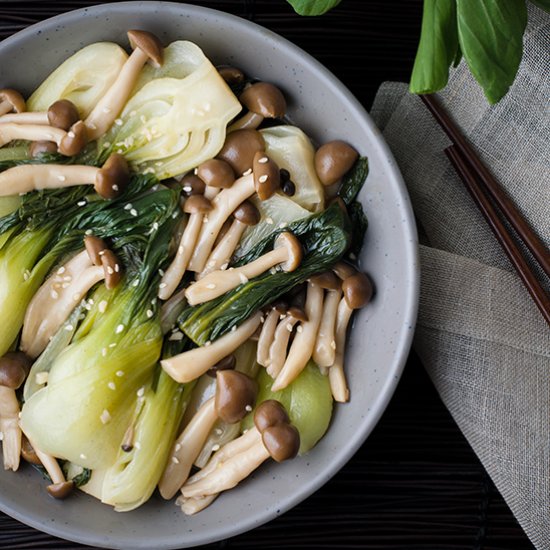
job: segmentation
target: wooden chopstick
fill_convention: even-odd
[[[446,133],[462,156],[472,167],[486,189],[490,194],[508,221],[516,231],[548,277],[550,277],[550,250],[539,238],[504,191],[500,185],[480,159],[454,122],[441,106],[434,94],[427,94],[420,97],[441,127]]]
[[[517,272],[526,288],[548,324],[550,326],[550,299],[529,266],[517,244],[508,232],[505,225],[499,217],[496,209],[482,187],[475,171],[456,146],[449,146],[445,152],[473,198]]]

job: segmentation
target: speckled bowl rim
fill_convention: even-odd
[[[386,162],[385,170],[389,178],[395,182],[401,194],[402,203],[403,225],[408,238],[406,247],[407,257],[405,264],[409,284],[407,300],[403,305],[403,325],[407,325],[409,330],[402,330],[393,365],[388,367],[381,395],[370,414],[370,421],[359,426],[327,470],[319,473],[309,484],[299,486],[278,505],[278,512],[283,513],[308,497],[335,475],[356,452],[374,428],[391,399],[401,375],[412,343],[418,308],[419,292],[419,263],[417,233],[413,214],[405,184],[390,150],[378,129],[366,111],[346,87],[327,69],[313,57],[286,39],[261,26],[239,17],[206,7],[169,2],[140,1],[136,2],[119,2],[111,4],[118,10],[125,8],[130,11],[144,8],[152,12],[163,7],[179,8],[192,16],[201,17],[214,17],[229,22],[232,26],[253,29],[262,39],[271,41],[277,48],[290,56],[298,56],[323,85],[336,90],[353,111],[363,119]],[[66,526],[44,524],[40,517],[26,514],[23,506],[6,501],[0,495],[0,509],[21,522],[55,536],[85,544],[109,547],[117,540],[113,536],[108,544],[93,533],[79,533]],[[200,539],[195,539],[191,545],[205,544],[231,537],[259,526],[275,518],[278,514],[271,510],[262,510],[252,515],[243,517],[240,523],[230,525],[214,526]],[[89,15],[105,9],[109,4],[102,4],[67,12],[35,24],[9,37],[0,44],[0,57],[4,47],[19,44],[38,31],[43,31],[61,25],[70,25],[72,21],[85,13]],[[164,540],[155,539],[155,548],[180,548],[188,546],[185,540],[175,540],[171,537]],[[136,548],[147,548],[142,541],[136,541]]]

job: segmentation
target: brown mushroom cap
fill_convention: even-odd
[[[56,142],[46,141],[36,141],[31,143],[29,149],[29,153],[32,158],[38,157],[39,155],[46,154],[50,154],[57,153],[58,150]]]
[[[22,385],[25,380],[31,365],[31,360],[22,352],[8,352],[0,358],[0,385],[16,390]]]
[[[204,193],[206,185],[204,181],[196,175],[192,174],[188,174],[181,179],[180,184],[184,193],[189,196],[190,195],[201,195]]]
[[[68,131],[80,118],[77,108],[70,100],[62,99],[53,103],[49,108],[47,114],[49,124],[54,127]]]
[[[258,405],[254,414],[254,423],[259,432],[261,433],[269,427],[279,424],[286,424],[290,423],[290,419],[284,406],[277,400],[270,399],[265,401]]]
[[[53,497],[57,499],[64,499],[68,497],[72,492],[75,486],[73,481],[66,481],[64,482],[58,483],[47,486],[47,492]]]
[[[42,464],[35,451],[29,441],[24,434],[22,434],[21,445],[21,455],[26,462],[33,464],[38,465]]]
[[[163,58],[164,48],[158,37],[148,31],[138,30],[129,30],[127,34],[132,49],[138,48],[146,54],[150,59],[153,65],[157,67],[161,66],[163,62]]]
[[[273,304],[273,309],[275,309],[279,315],[284,315],[287,313],[288,309],[288,303],[282,300],[279,300]]]
[[[293,271],[299,267],[303,256],[303,249],[298,239],[290,232],[281,232],[276,239],[274,245],[274,249],[282,247],[286,248],[288,252],[288,260],[281,264],[281,267],[284,271],[289,272]]]
[[[286,112],[286,101],[281,91],[275,86],[267,82],[258,82],[247,87],[242,93],[239,98],[240,102],[249,110],[266,118],[283,118]]]
[[[13,89],[0,89],[0,102],[9,102],[12,106],[12,110],[18,113],[26,111],[26,103],[22,95],[17,91]]]
[[[342,280],[344,280],[356,274],[357,273],[357,269],[351,265],[345,262],[341,261],[335,264],[332,269],[337,276]]]
[[[116,198],[128,185],[130,178],[130,171],[127,163],[123,156],[114,152],[109,157],[103,166],[98,172],[96,176],[95,189],[100,196],[107,199]]]
[[[239,69],[235,67],[229,66],[222,66],[217,68],[219,75],[224,79],[227,84],[231,85],[236,84],[240,84],[244,82],[245,76],[243,72]]]
[[[250,129],[241,129],[229,133],[226,138],[225,142],[217,157],[224,160],[229,163],[237,175],[241,175],[253,167],[253,160],[256,152],[265,150],[265,142],[263,137],[258,131]]]
[[[342,282],[333,271],[326,271],[310,277],[309,281],[313,284],[327,290],[339,290],[342,286]]]
[[[200,164],[197,168],[197,176],[208,186],[219,188],[227,188],[232,186],[235,180],[235,175],[233,169],[230,164],[220,159],[210,159]]]
[[[94,265],[98,266],[102,265],[102,259],[101,257],[104,252],[108,248],[106,243],[100,238],[92,235],[88,235],[84,237],[84,245],[90,259]]]
[[[84,121],[78,121],[72,125],[66,135],[61,140],[58,151],[63,155],[68,156],[75,156],[81,151],[88,142],[88,131]]]
[[[370,280],[364,273],[358,272],[344,280],[342,286],[345,301],[351,309],[357,309],[362,307],[370,301],[373,293],[373,288]]]
[[[287,314],[301,322],[306,322],[308,321],[308,317],[303,309],[303,308],[298,307],[294,306],[290,308],[289,309],[287,313]]]
[[[203,214],[211,211],[213,207],[211,202],[207,198],[202,195],[192,195],[187,198],[184,204],[184,212],[191,214],[195,214],[199,213]]]
[[[280,462],[293,458],[297,455],[300,447],[300,436],[298,431],[293,425],[286,423],[281,423],[265,428],[262,433],[262,440],[265,447],[271,456],[275,461]]]
[[[280,187],[280,170],[276,163],[271,159],[262,151],[257,151],[254,156],[253,161],[253,169],[255,190],[261,201],[266,200],[272,196]]]
[[[236,357],[232,354],[222,359],[207,371],[207,375],[212,377],[216,377],[218,371],[227,370],[233,370],[236,365]]]
[[[320,181],[325,185],[330,185],[336,182],[349,171],[357,159],[358,155],[357,151],[349,145],[343,141],[335,140],[322,145],[316,152],[315,157],[315,168]]]
[[[240,372],[235,370],[222,370],[217,372],[217,382],[215,398],[215,408],[218,416],[223,422],[232,423],[238,422],[244,418],[254,405],[258,394],[258,386],[255,380]]]
[[[240,222],[248,226],[254,226],[260,221],[261,215],[259,211],[253,203],[249,201],[245,201],[241,203],[233,213],[234,218]]]
[[[103,267],[105,275],[105,285],[108,290],[115,288],[119,284],[122,279],[122,267],[117,257],[113,251],[109,249],[103,251],[101,258],[101,263]]]

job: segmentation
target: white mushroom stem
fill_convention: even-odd
[[[338,307],[338,311],[336,323],[336,350],[334,363],[329,367],[329,382],[334,399],[338,402],[347,402],[349,399],[349,390],[344,371],[344,367],[346,336],[347,329],[353,310],[347,304],[345,299],[341,299]]]
[[[288,314],[285,318],[280,321],[275,331],[274,338],[269,351],[269,363],[266,370],[269,375],[274,379],[277,377],[284,365],[287,355],[288,342],[295,325],[298,321],[298,319]]]
[[[29,440],[37,456],[46,470],[52,481],[52,484],[64,483],[66,480],[64,475],[58,462],[55,457],[45,453],[36,447],[33,442]]]
[[[313,353],[313,359],[319,367],[329,367],[334,363],[336,346],[335,333],[335,328],[339,302],[342,294],[341,290],[328,290],[325,296],[321,321]]]
[[[0,173],[0,196],[5,196],[21,194],[36,190],[66,187],[78,185],[93,184],[99,169],[91,166],[81,165],[30,164],[12,167]]]
[[[185,484],[181,489],[182,495],[187,498],[192,497],[202,497],[216,494],[234,487],[249,475],[262,464],[265,460],[269,458],[270,454],[261,441],[255,443],[245,451],[238,454],[218,464],[217,468],[202,479],[193,483]]]
[[[15,390],[4,386],[0,386],[0,432],[2,433],[3,461],[5,470],[11,470],[15,471],[19,468],[21,449],[21,440],[22,434],[19,425],[19,411],[20,413],[19,403],[16,396]]]
[[[296,328],[297,333],[293,341],[283,367],[271,388],[272,391],[278,391],[284,389],[301,373],[311,358],[317,335],[323,308],[324,291],[321,287],[308,283],[305,307],[305,311],[308,321],[302,323]]]
[[[169,299],[176,289],[184,275],[195,246],[200,230],[203,225],[203,214],[197,213],[193,213],[189,215],[188,221],[179,243],[177,252],[170,265],[166,270],[162,278],[159,288],[158,297],[163,300]]]
[[[47,279],[33,297],[27,308],[25,315],[20,347],[30,358],[36,358],[47,346],[51,338],[67,319],[76,306],[87,294],[94,285],[105,278],[105,272],[103,266],[94,266],[86,251],[82,251],[61,267]]]
[[[11,113],[0,116],[0,124],[10,123],[23,124],[29,124],[43,126],[49,126],[50,124],[48,114],[45,110],[44,112],[31,112]]]
[[[253,278],[267,271],[274,266],[287,262],[289,258],[289,253],[287,247],[278,247],[253,261],[243,266],[226,270],[218,270],[210,273],[187,288],[185,294],[190,305],[196,305],[213,299],[235,288],[241,284],[247,283],[249,279]]]
[[[108,131],[121,112],[129,97],[139,73],[149,58],[147,54],[137,47],[128,58],[122,68],[116,79],[85,120],[85,124],[88,129],[88,136],[90,141],[96,140]]]
[[[215,399],[211,398],[202,405],[192,419],[174,443],[165,469],[158,485],[161,496],[166,499],[171,499],[186,481],[193,464],[200,452],[213,426],[218,418],[215,407]]]
[[[238,178],[230,188],[224,189],[212,200],[213,209],[208,215],[207,221],[203,226],[193,255],[189,263],[188,269],[197,272],[201,272],[205,266],[217,236],[225,222],[236,208],[243,202],[253,195],[255,191],[253,174]]]
[[[175,504],[180,506],[183,513],[187,515],[193,515],[201,511],[207,507],[217,498],[218,494],[216,494],[203,497],[186,498],[182,496],[178,497]]]
[[[235,219],[228,230],[211,253],[206,263],[206,266],[200,274],[199,279],[203,278],[210,273],[217,270],[223,270],[227,268],[232,255],[238,244],[247,226],[247,225]]]
[[[190,382],[205,373],[219,361],[232,353],[251,336],[256,330],[260,323],[261,314],[259,311],[238,327],[213,342],[161,361],[162,368],[176,381],[180,383]]]
[[[0,147],[8,143],[15,140],[42,141],[50,141],[54,142],[59,146],[67,133],[64,130],[46,125],[26,124],[6,123],[0,125]],[[21,113],[25,115],[30,113]]]
[[[280,315],[274,307],[266,317],[259,336],[257,347],[257,363],[265,367],[268,367],[269,361],[270,347],[273,341]]]

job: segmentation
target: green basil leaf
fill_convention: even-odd
[[[550,0],[529,0],[540,8],[549,13],[550,13]]]
[[[521,60],[523,48],[522,39],[527,21],[527,12],[525,0],[461,0],[457,0],[457,14],[459,43],[465,59],[472,73],[483,89],[488,101],[492,104],[497,103],[507,92],[514,80]]]
[[[456,21],[456,0],[424,0],[421,35],[410,83],[410,91],[417,94],[432,93],[445,87],[448,80],[449,67],[456,58],[458,49],[458,41]]]
[[[311,16],[322,15],[338,5],[341,0],[287,0],[289,3],[299,15],[306,16]]]

